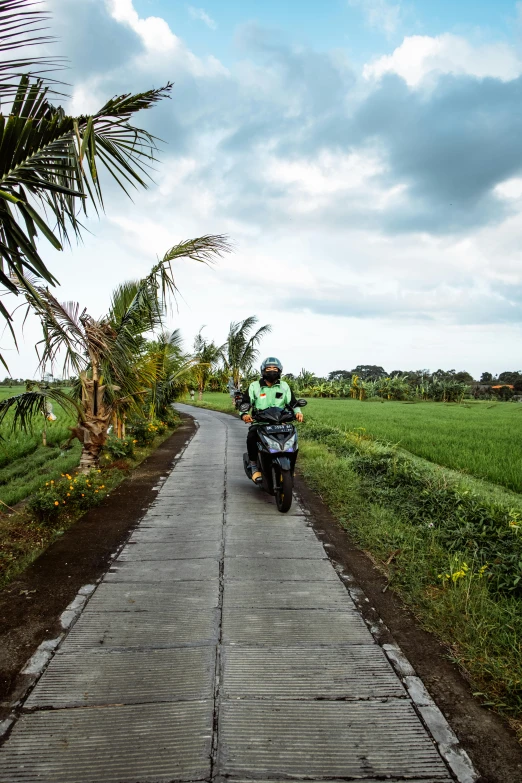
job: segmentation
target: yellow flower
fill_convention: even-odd
[[[84,497],[84,493],[82,493],[81,496]]]
[[[101,488],[105,488],[105,485],[101,485],[100,489]]]
[[[67,493],[67,496],[70,497],[70,493]]]
[[[54,503],[55,506],[58,506],[59,504],[58,500],[57,502],[56,500]]]
[[[71,489],[69,490],[73,490],[73,486],[71,484],[69,488]]]
[[[98,490],[95,490],[95,493],[98,493]]]
[[[45,486],[48,486],[49,484],[49,482],[47,482],[46,481]]]
[[[54,484],[54,480],[51,480],[50,483],[53,484]]]

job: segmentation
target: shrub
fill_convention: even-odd
[[[157,433],[156,428],[148,419],[136,419],[131,424],[130,428],[133,439],[138,446],[146,446],[151,444],[156,436]]]
[[[30,509],[39,522],[50,523],[58,519],[60,515],[69,510],[85,510],[100,503],[106,492],[104,481],[100,471],[93,470],[86,474],[64,474],[60,480],[46,482],[44,486],[33,495],[28,504]]]
[[[167,428],[172,429],[179,425],[181,419],[179,414],[176,410],[172,408],[168,408],[162,415],[162,422],[164,422]]]
[[[110,436],[105,444],[105,448],[114,459],[120,459],[126,457],[133,458],[134,454],[134,438],[131,436],[126,436],[125,438],[119,439],[113,436]]]

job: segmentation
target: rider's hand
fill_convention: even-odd
[[[242,419],[245,423],[252,423],[253,421],[253,419],[251,415],[249,414],[247,414],[243,416]]]
[[[295,416],[296,420],[300,423],[303,421],[304,417],[302,413],[300,412],[298,413],[296,413]]]

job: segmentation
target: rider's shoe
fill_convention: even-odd
[[[259,470],[256,462],[250,461],[249,466],[250,470],[252,479],[254,483],[259,484],[262,482],[262,475]]]

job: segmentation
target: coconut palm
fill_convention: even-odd
[[[250,374],[259,353],[258,347],[262,338],[271,331],[272,327],[268,325],[261,326],[254,334],[250,334],[259,320],[256,316],[250,316],[242,321],[236,322],[231,322],[227,339],[223,349],[223,359],[228,373],[232,376],[234,385],[238,388],[244,376]]]
[[[147,186],[147,170],[155,158],[156,140],[151,134],[130,124],[129,119],[137,112],[151,107],[170,92],[171,85],[133,95],[127,94],[113,97],[95,114],[76,117],[67,115],[64,109],[51,103],[56,84],[46,72],[59,66],[57,58],[13,57],[13,52],[51,40],[39,34],[48,17],[46,13],[36,9],[34,0],[0,0],[0,294],[30,292],[32,301],[38,298],[38,290],[33,281],[54,285],[57,281],[42,259],[35,240],[43,236],[58,251],[70,240],[70,234],[80,236],[82,229],[79,214],[87,215],[87,204],[91,201],[96,211],[104,206],[99,169],[105,170],[126,193],[130,187]],[[16,342],[11,316],[5,304],[0,300],[0,314],[7,323]]]
[[[196,336],[194,342],[194,361],[193,374],[198,390],[200,401],[202,398],[203,392],[211,375],[223,353],[225,346],[218,346],[212,341],[206,341],[202,334],[202,328]]]
[[[156,340],[146,343],[145,361],[151,363],[150,374],[154,376],[145,400],[145,406],[151,418],[161,419],[167,415],[171,403],[185,391],[194,366],[194,358],[183,352],[181,330],[177,329],[172,332],[162,332]]]
[[[95,320],[75,302],[60,303],[48,289],[31,284],[31,289],[24,291],[25,297],[39,316],[44,334],[40,347],[41,366],[54,365],[59,355],[63,355],[63,375],[73,369],[78,375],[78,424],[72,431],[71,440],[76,437],[83,444],[79,468],[85,472],[97,466],[101,449],[106,441],[108,428],[114,412],[121,418],[122,414],[145,398],[155,378],[151,363],[144,360],[144,334],[161,327],[168,297],[177,291],[172,270],[172,262],[178,258],[187,257],[200,262],[207,262],[229,250],[227,238],[219,236],[207,236],[181,243],[170,249],[145,278],[137,282],[127,284],[116,291],[108,315]],[[0,402],[0,425],[8,410],[14,409],[17,423],[23,427],[29,427],[32,408],[26,411],[24,394]]]

